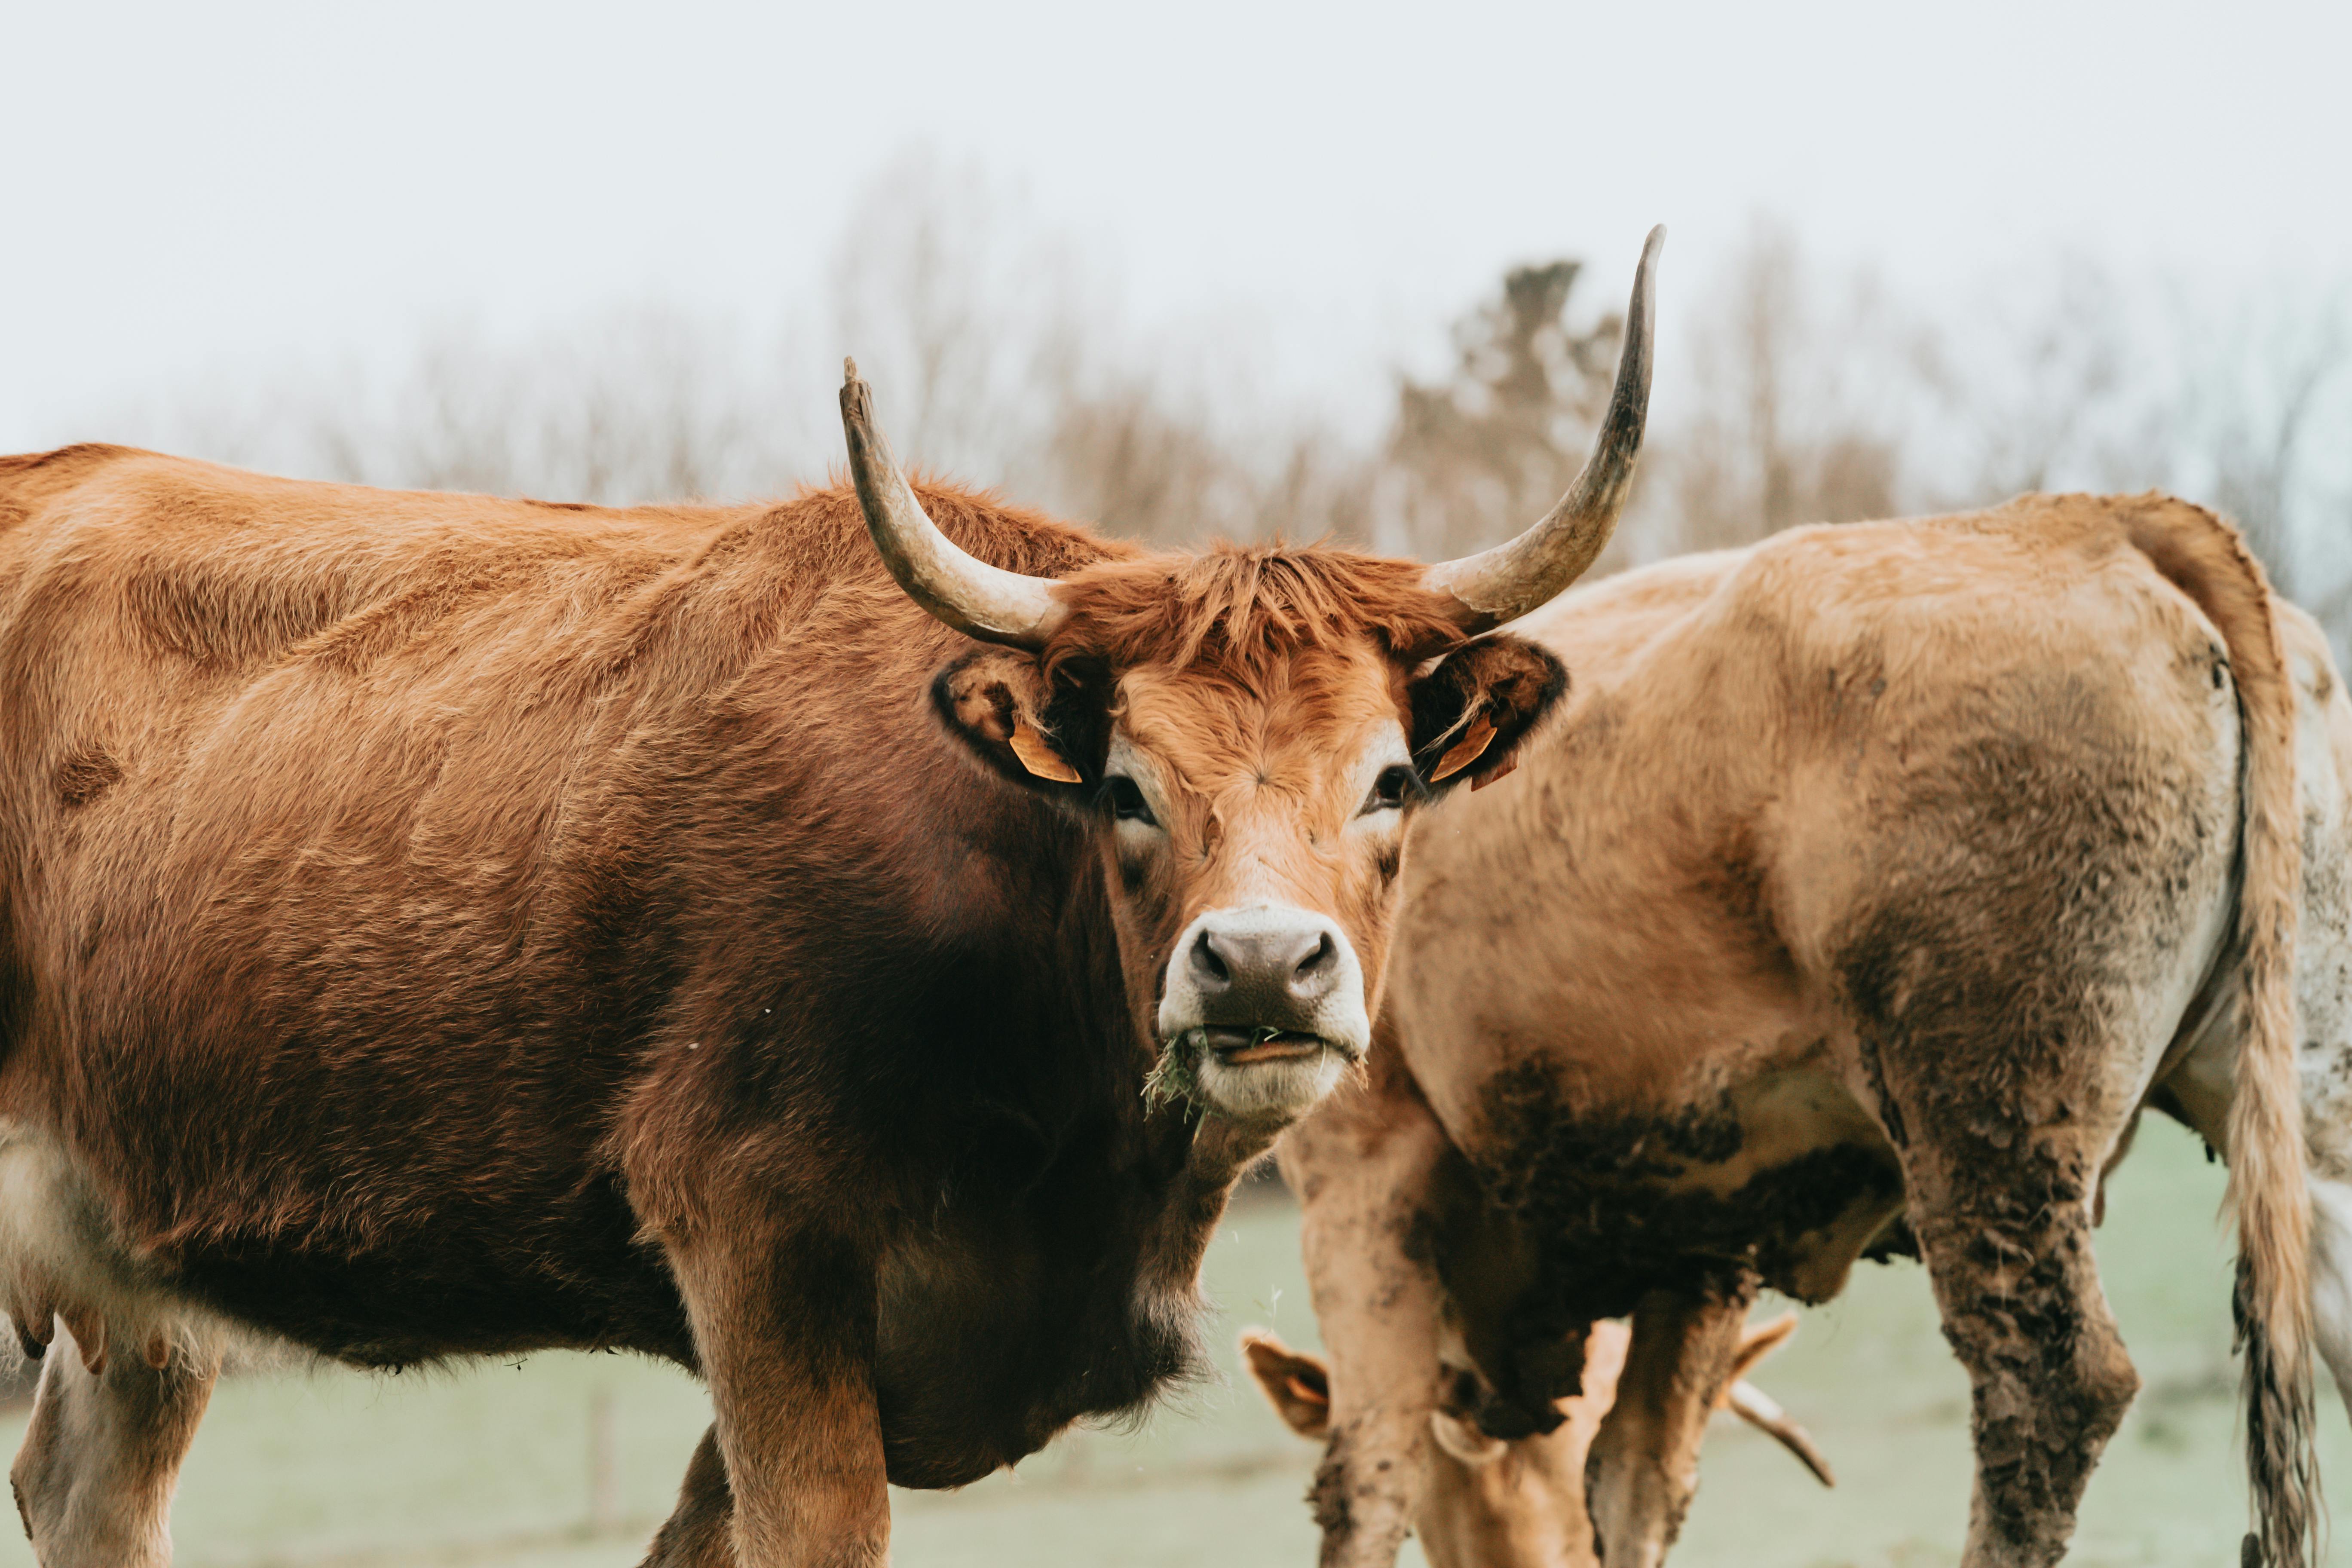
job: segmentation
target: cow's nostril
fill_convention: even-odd
[[[1302,979],[1312,978],[1320,972],[1332,966],[1337,962],[1337,948],[1328,932],[1318,933],[1314,947],[1295,965],[1295,976]]]
[[[1219,952],[1215,932],[1202,931],[1192,946],[1191,962],[1198,980],[1206,985],[1221,989],[1230,986],[1232,978],[1231,969],[1224,955]]]
[[[1235,920],[1226,924],[1203,924],[1185,945],[1181,963],[1188,986],[1201,998],[1213,1000],[1211,1011],[1217,1024],[1285,1030],[1307,1027],[1301,1009],[1316,1006],[1335,989],[1349,963],[1345,936],[1326,922]]]
[[[1328,929],[1305,937],[1292,947],[1286,990],[1298,1002],[1312,1003],[1329,992],[1336,982],[1339,966],[1339,950],[1336,939]]]

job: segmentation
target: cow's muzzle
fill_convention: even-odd
[[[1249,1118],[1296,1115],[1321,1098],[1366,1051],[1370,1037],[1361,968],[1347,935],[1330,920],[1290,906],[1263,904],[1207,911],[1181,935],[1171,958],[1157,1024],[1169,1049],[1194,1053],[1189,1066],[1198,1096],[1212,1110]]]

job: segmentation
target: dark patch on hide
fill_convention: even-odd
[[[638,1225],[617,1182],[606,1179],[562,1206],[453,1203],[379,1247],[351,1250],[298,1235],[219,1237],[173,1249],[174,1282],[224,1314],[264,1329],[316,1352],[360,1366],[395,1369],[467,1354],[497,1354],[553,1346],[642,1349],[690,1367],[697,1364],[682,1304],[658,1248],[638,1238]]]
[[[1352,1532],[1353,1523],[1349,1473],[1349,1433],[1343,1428],[1335,1429],[1306,1497],[1313,1517],[1327,1543],[1345,1541]],[[1368,1482],[1362,1489],[1372,1489]]]
[[[53,776],[53,786],[59,802],[69,809],[79,808],[92,802],[124,777],[121,764],[105,749],[93,745],[75,749],[59,763]]]
[[[1720,1300],[1746,1294],[1757,1280],[1783,1285],[1801,1261],[1802,1239],[1825,1229],[1859,1204],[1886,1204],[1901,1192],[1900,1177],[1879,1152],[1849,1144],[1820,1148],[1757,1173],[1730,1194],[1665,1190],[1665,1184],[1695,1168],[1725,1163],[1739,1154],[1745,1135],[1727,1096],[1652,1116],[1585,1114],[1574,1109],[1542,1063],[1528,1063],[1497,1076],[1484,1095],[1484,1123],[1491,1154],[1479,1163],[1489,1204],[1528,1240],[1535,1277],[1509,1312],[1499,1339],[1511,1347],[1511,1365],[1480,1367],[1494,1385],[1494,1397],[1477,1413],[1481,1430],[1504,1438],[1552,1429],[1559,1420],[1550,1403],[1575,1390],[1585,1324],[1630,1313],[1644,1293],[1661,1289]]]
[[[1137,1415],[1156,1394],[1198,1376],[1204,1365],[1194,1328],[1199,1303],[1189,1289],[1154,1289],[1136,1194],[1110,1184],[1080,1179],[1109,1152],[1089,1139],[1058,1149],[1049,1131],[1006,1110],[993,1129],[975,1128],[942,1182],[937,1207],[881,1270],[876,1379],[889,1479],[901,1487],[946,1488],[969,1484],[1041,1448],[1058,1430],[1078,1418],[1116,1421]]]
[[[1797,982],[1797,966],[1780,933],[1769,884],[1770,856],[1759,837],[1756,822],[1749,820],[1738,823],[1726,834],[1694,880],[1693,890],[1723,914],[1732,923],[1740,950],[1752,956],[1760,973],[1791,985]]]

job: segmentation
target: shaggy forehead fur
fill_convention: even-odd
[[[1326,783],[1335,759],[1344,763],[1379,726],[1396,727],[1403,714],[1402,672],[1376,649],[1360,642],[1336,647],[1307,647],[1244,679],[1218,668],[1149,666],[1130,670],[1120,679],[1116,714],[1129,736],[1193,787],[1217,792],[1250,786],[1300,795]]]
[[[1167,552],[1097,563],[1066,577],[1059,592],[1071,615],[1045,651],[1049,669],[1076,658],[1098,659],[1119,670],[1155,665],[1203,669],[1251,689],[1260,688],[1276,668],[1305,651],[1371,642],[1402,659],[1417,660],[1445,651],[1463,641],[1451,599],[1423,587],[1421,564],[1320,547],[1216,544],[1196,553]]]

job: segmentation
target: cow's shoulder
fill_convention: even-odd
[[[1595,674],[1618,667],[1663,633],[1669,631],[1722,588],[1753,553],[1752,550],[1727,550],[1675,557],[1581,584],[1521,621],[1519,630],[1552,648],[1570,666],[1572,677],[1580,669]]]

